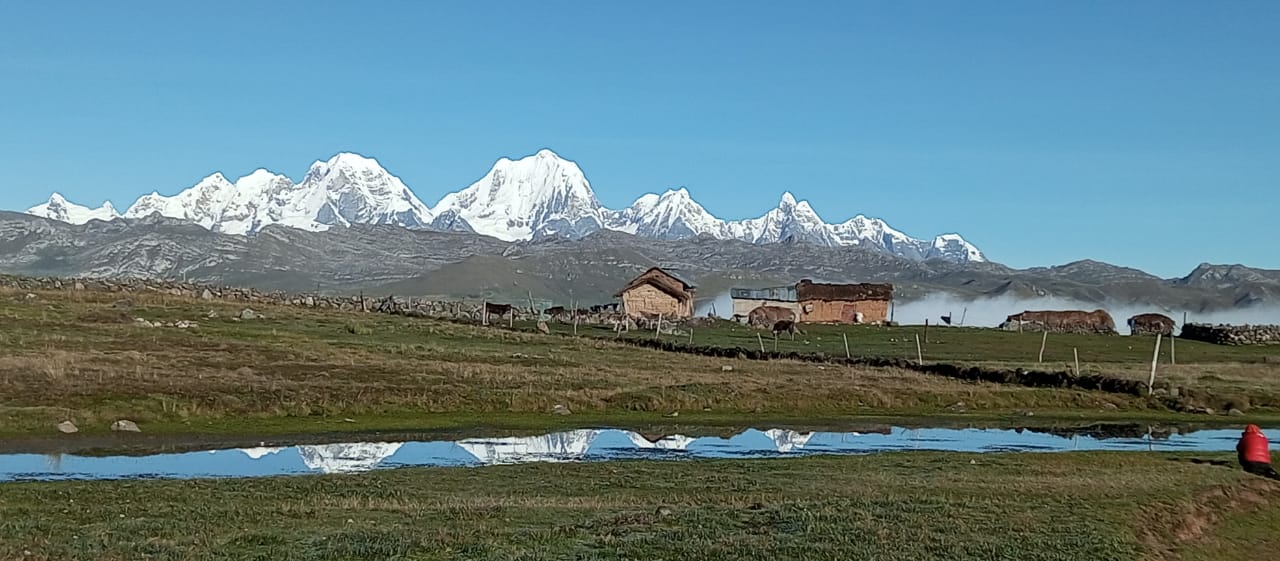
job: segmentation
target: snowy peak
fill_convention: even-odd
[[[129,218],[141,218],[154,214],[194,222],[212,230],[230,234],[249,234],[271,225],[279,225],[315,231],[355,224],[393,224],[413,228],[424,228],[432,221],[432,213],[401,180],[383,168],[376,160],[352,153],[340,153],[327,160],[313,163],[301,183],[296,184],[288,177],[260,168],[232,182],[219,172],[211,174],[192,186],[172,196],[164,196],[154,192],[141,198],[123,215]]]
[[[716,218],[692,198],[687,189],[683,187],[660,194],[646,194],[635,201],[629,208],[619,211],[605,211],[606,228],[646,237],[662,239],[680,239],[702,235],[709,235],[721,238],[731,237],[725,222]]]
[[[604,222],[603,210],[583,172],[576,163],[562,158],[550,150],[541,150],[534,155],[514,161],[506,158],[499,159],[485,176],[465,189],[444,196],[434,208],[435,214],[454,213],[477,232],[508,241],[521,240],[550,235],[583,236],[601,228]]]
[[[300,182],[260,168],[232,182],[221,173],[213,173],[176,195],[164,196],[156,192],[141,197],[122,215],[136,220],[154,215],[191,222],[225,234],[252,234],[272,224],[315,231],[361,224],[376,224],[482,234],[511,242],[556,236],[578,238],[605,229],[656,239],[674,240],[701,236],[759,244],[804,243],[830,247],[858,246],[914,260],[940,259],[953,262],[985,262],[983,253],[956,233],[918,240],[890,227],[885,221],[860,215],[839,224],[827,224],[809,202],[785,190],[776,206],[757,218],[729,221],[718,218],[696,201],[685,187],[643,195],[627,208],[614,211],[601,205],[580,165],[545,148],[521,159],[499,158],[484,176],[464,189],[444,195],[433,209],[422,203],[409,187],[373,158],[346,151],[313,163]],[[46,203],[27,210],[32,214],[79,224],[95,219],[110,220],[120,216],[108,202],[98,210],[76,205],[55,194]]]
[[[760,218],[727,223],[731,237],[754,243],[803,242],[824,246],[841,245],[833,235],[830,226],[824,222],[807,201],[798,201],[794,195],[788,191],[783,193],[779,205]]]
[[[74,224],[84,224],[92,220],[110,221],[120,216],[110,201],[105,201],[100,207],[95,209],[76,204],[66,200],[61,194],[54,192],[46,203],[32,207],[25,212],[29,214],[46,218]]]
[[[309,220],[322,226],[349,226],[353,224],[390,224],[413,228],[424,228],[431,222],[433,214],[400,179],[383,168],[376,160],[352,153],[343,152],[334,156],[327,161],[313,163],[296,192],[282,199],[289,221]]]
[[[925,258],[929,259],[940,259],[957,262],[983,262],[987,259],[978,248],[965,240],[959,234],[945,234],[936,236]]]

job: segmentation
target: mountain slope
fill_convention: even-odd
[[[810,204],[785,191],[778,205],[760,217],[733,221],[717,218],[696,202],[685,188],[642,196],[626,209],[614,210],[602,206],[580,166],[545,149],[519,160],[500,158],[480,180],[459,191],[444,195],[433,208],[427,206],[399,179],[373,159],[350,153],[340,153],[328,160],[315,162],[300,182],[260,169],[233,182],[216,172],[172,197],[153,192],[138,199],[122,216],[136,219],[154,214],[189,221],[216,232],[250,235],[275,224],[311,231],[356,225],[393,225],[408,228],[477,233],[508,241],[562,237],[578,239],[604,229],[660,240],[690,239],[701,236],[760,244],[795,242],[827,247],[858,246],[914,260],[937,259],[954,262],[983,262],[987,257],[957,234],[947,234],[928,240],[914,238],[896,230],[883,221],[860,215],[840,224],[827,224]],[[92,218],[110,220],[118,217],[109,205],[95,211],[73,204],[56,195],[48,203],[28,210],[30,214],[81,224]]]
[[[1165,280],[1131,269],[1095,262],[1080,262],[1058,267],[1017,270],[993,263],[959,263],[911,260],[864,247],[824,247],[808,244],[753,244],[739,240],[717,240],[708,236],[661,241],[603,229],[577,240],[557,237],[510,243],[475,234],[362,225],[317,232],[270,225],[251,237],[218,233],[187,222],[154,216],[74,225],[34,216],[0,211],[0,272],[36,276],[133,277],[179,279],[273,290],[338,292],[481,299],[497,302],[526,302],[528,297],[585,305],[614,301],[612,294],[636,274],[652,266],[661,266],[699,285],[699,300],[711,301],[732,286],[772,286],[805,278],[830,282],[889,282],[895,284],[895,299],[902,302],[941,292],[968,298],[1003,295],[1014,297],[1060,297],[1088,303],[1150,304],[1158,309],[1203,312],[1280,303],[1280,290],[1267,279],[1280,278],[1280,272],[1204,265],[1197,278]]]

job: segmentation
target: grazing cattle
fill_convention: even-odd
[[[552,318],[559,318],[566,315],[567,313],[566,309],[562,306],[557,306],[551,307],[543,311],[548,316]]]
[[[508,304],[485,303],[485,310],[488,315],[504,316],[512,311],[512,306]]]
[[[780,321],[788,321],[795,322],[797,319],[795,311],[788,308],[776,306],[760,306],[751,310],[748,315],[748,325],[763,328],[768,328]]]
[[[803,334],[796,323],[796,322],[789,320],[782,320],[774,323],[772,327],[772,331],[775,337],[783,333],[787,333],[790,334],[793,341],[796,334]]]
[[[1025,329],[1035,331],[1083,333],[1117,334],[1114,321],[1106,311],[1099,309],[1091,312],[1079,311],[1025,311],[1021,313],[1008,316],[1001,328],[1014,330]]]
[[[1129,327],[1132,335],[1154,335],[1158,334],[1166,336],[1172,336],[1176,324],[1172,318],[1158,313],[1144,313],[1130,317],[1127,321]]]

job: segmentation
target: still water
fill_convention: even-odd
[[[1107,450],[1118,451],[1233,451],[1240,433],[1239,429],[1217,429],[1171,434],[1110,437],[1081,434],[1058,434],[1019,429],[929,428],[886,427],[873,432],[804,432],[788,429],[749,429],[731,436],[648,435],[620,429],[583,429],[532,436],[428,441],[362,442],[220,449],[146,455],[0,454],[0,481],[35,480],[153,478],[244,477],[318,473],[351,473],[410,466],[478,466],[543,462],[610,461],[630,459],[657,459],[680,460],[729,458],[793,457],[816,454],[861,454],[919,450],[983,453]]]

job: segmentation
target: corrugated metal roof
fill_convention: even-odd
[[[789,302],[793,302],[797,301],[797,295],[795,286],[784,286],[780,287],[775,287],[754,289],[746,288],[731,288],[730,295],[732,299],[761,300],[768,300]]]

